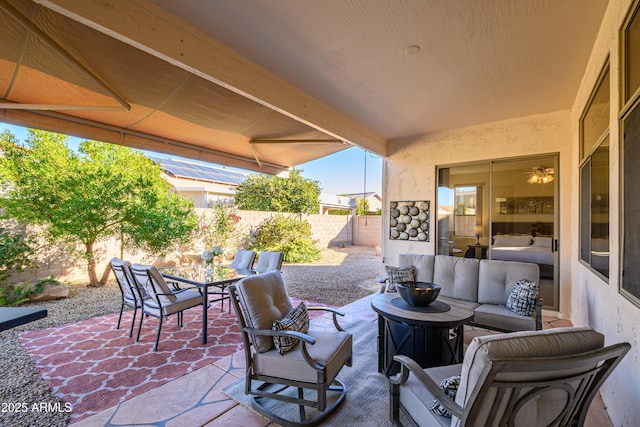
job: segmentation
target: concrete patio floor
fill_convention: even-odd
[[[198,426],[217,427],[236,425],[247,427],[263,427],[275,425],[226,396],[222,390],[244,376],[245,361],[243,352],[238,352],[131,399],[111,408],[73,424],[74,427],[119,426],[135,425],[177,427],[194,427]],[[377,317],[369,305],[373,295],[351,303],[342,309],[348,314],[340,320],[343,325],[356,320],[376,321]],[[589,409],[585,427],[607,427],[611,425],[599,393]],[[558,327],[571,326],[571,322],[561,319],[546,317],[542,319],[544,329]],[[473,337],[495,332],[472,327],[465,327],[465,342],[469,342]],[[378,391],[380,399],[388,399],[388,389]],[[325,317],[313,321],[329,320]]]

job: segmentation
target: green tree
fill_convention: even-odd
[[[318,181],[308,180],[301,175],[302,170],[295,168],[291,170],[288,178],[264,175],[250,175],[246,181],[238,186],[235,197],[236,205],[243,210],[250,210],[299,213],[318,213],[320,189]]]
[[[356,201],[356,215],[360,216],[364,216],[368,215],[369,211],[369,201],[363,198],[357,198]]]
[[[159,167],[141,153],[125,147],[91,141],[82,141],[77,154],[68,147],[68,136],[30,129],[25,145],[19,144],[11,133],[5,130],[0,136],[0,147],[5,155],[0,158],[0,184],[4,190],[0,197],[0,207],[4,208],[4,216],[28,224],[43,226],[49,240],[83,245],[83,254],[87,261],[87,269],[90,286],[103,286],[107,278],[97,279],[94,248],[96,242],[112,236],[124,235],[127,243],[142,249],[161,252],[186,239],[196,224],[197,219],[192,203],[169,192],[169,184],[161,178]]]

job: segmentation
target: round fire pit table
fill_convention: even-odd
[[[409,305],[396,293],[382,293],[372,298],[371,307],[378,315],[378,371],[390,377],[400,371],[399,363],[393,360],[394,355],[405,355],[411,358],[424,368],[462,363],[464,348],[464,325],[472,321],[474,314],[472,307],[462,301],[440,296],[430,306],[418,307]]]

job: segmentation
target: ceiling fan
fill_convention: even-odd
[[[531,171],[527,172],[528,176],[526,181],[531,184],[545,184],[554,181],[554,169],[550,167],[539,166],[531,168]]]

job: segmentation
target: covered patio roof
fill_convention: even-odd
[[[168,0],[0,0],[0,121],[274,174],[355,145],[385,157],[388,141],[463,126],[571,108],[606,6],[607,0],[448,2],[429,0],[375,0],[306,2],[263,0],[190,0],[177,2]]]

